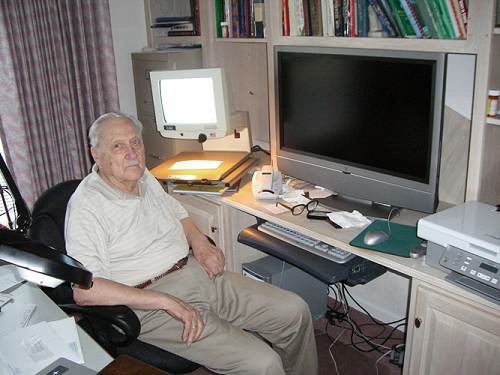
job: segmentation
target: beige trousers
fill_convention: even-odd
[[[201,338],[189,347],[181,340],[182,324],[162,310],[149,311],[135,310],[141,322],[140,340],[162,348],[198,363],[217,373],[234,374],[276,375],[280,374],[317,375],[317,354],[312,322],[308,306],[299,296],[265,283],[258,282],[238,274],[227,272],[211,280],[195,259],[190,257],[188,263],[183,269],[173,272],[147,288],[177,296],[195,307],[201,312],[205,325]],[[273,345],[270,345],[250,332],[255,332]]]

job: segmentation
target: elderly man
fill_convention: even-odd
[[[264,283],[259,283],[234,273],[224,271],[224,257],[221,250],[211,245],[191,220],[183,207],[163,190],[161,186],[145,168],[144,149],[141,136],[142,124],[131,116],[117,113],[108,113],[98,118],[89,129],[91,153],[95,161],[91,174],[83,180],[69,202],[66,220],[66,243],[68,254],[82,262],[94,274],[93,285],[89,290],[74,288],[74,298],[77,303],[83,305],[127,305],[136,311],[141,323],[140,339],[194,361],[217,373],[232,374],[317,374],[317,355],[310,312],[303,300],[291,293]],[[255,332],[272,344],[272,346],[248,332]]]

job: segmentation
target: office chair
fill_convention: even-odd
[[[132,310],[126,306],[80,306],[74,303],[72,288],[67,282],[54,289],[44,288],[44,292],[68,314],[77,314],[83,318],[77,323],[102,346],[113,357],[123,354],[129,355],[163,370],[175,374],[181,374],[191,372],[200,367],[200,365],[137,339],[140,332],[140,322]],[[65,215],[68,202],[71,196],[79,184],[81,180],[70,180],[56,185],[43,193],[34,204],[32,215],[32,223],[29,233],[32,238],[65,253],[64,227]]]

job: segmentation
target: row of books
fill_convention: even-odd
[[[412,38],[454,39],[465,39],[467,34],[467,25],[468,9],[467,0],[282,0],[282,32],[284,36],[333,36],[356,37],[389,37]]]
[[[265,7],[264,0],[215,0],[215,10],[216,36],[220,38],[226,37],[231,38],[264,38],[265,34]]]
[[[199,4],[199,0],[189,0],[189,10],[186,9],[186,13],[189,12],[189,14],[174,16],[166,16],[156,17],[153,24],[151,26],[155,31],[155,36],[187,36],[200,35],[200,23]]]

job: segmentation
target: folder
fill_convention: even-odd
[[[404,257],[410,257],[411,250],[421,244],[422,240],[417,237],[416,227],[394,223],[390,222],[390,231],[387,220],[375,220],[369,225],[350,242],[350,245],[358,247],[377,251],[399,256]],[[367,231],[383,231],[389,234],[390,232],[390,238],[384,242],[374,245],[368,245],[364,243],[364,237]]]

